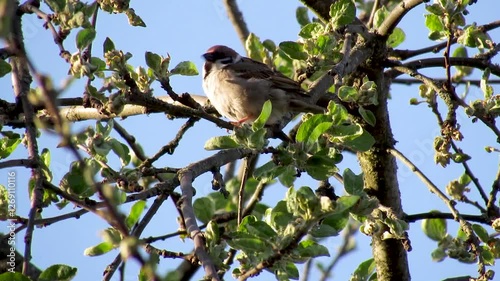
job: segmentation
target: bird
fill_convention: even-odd
[[[230,47],[222,45],[216,45],[209,48],[202,56],[205,60],[203,68],[203,88],[210,102],[219,113],[230,120],[233,125],[250,124],[257,119],[266,100],[270,100],[272,104],[272,112],[266,123],[269,127],[278,124],[289,111],[296,113],[302,112],[325,113],[325,108],[307,103],[309,97],[299,83],[289,78],[265,64],[239,54]]]

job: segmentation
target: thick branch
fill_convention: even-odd
[[[246,23],[241,12],[238,7],[236,0],[224,0],[224,5],[229,18],[232,24],[235,29],[238,36],[243,46],[247,45],[246,44],[246,41],[249,35],[250,34]]]
[[[197,224],[192,204],[193,190],[192,181],[194,181],[193,172],[187,169],[179,172],[179,179],[183,196],[181,200],[181,208],[186,226],[187,232],[194,242],[194,251],[196,256],[202,264],[206,274],[206,278],[210,278],[212,281],[216,280],[220,280],[213,262],[205,248],[205,240],[201,231]]]
[[[406,0],[408,1],[403,1],[393,9],[384,21],[377,30],[378,34],[379,34],[385,37],[389,36],[405,15],[412,9],[420,4],[424,2],[424,0]]]

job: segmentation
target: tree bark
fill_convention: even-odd
[[[397,179],[397,167],[395,159],[392,155],[388,153],[387,149],[393,147],[395,142],[391,130],[387,105],[387,99],[389,91],[389,87],[388,82],[383,75],[383,69],[372,72],[370,79],[377,84],[379,105],[370,107],[376,117],[376,123],[374,127],[368,125],[364,127],[376,140],[375,144],[369,151],[362,153],[358,153],[358,158],[363,172],[365,188],[369,194],[376,197],[384,207],[389,207],[401,219],[403,216],[399,187]],[[408,265],[407,254],[401,241],[396,239],[388,239],[384,240],[378,235],[372,236],[372,250],[377,269],[377,280],[382,281],[396,280],[401,281],[411,280]]]

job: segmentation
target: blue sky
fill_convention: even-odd
[[[201,72],[202,62],[201,54],[212,45],[221,44],[231,46],[243,55],[244,51],[220,1],[185,0],[180,3],[169,1],[144,2],[132,1],[131,5],[147,24],[147,28],[130,27],[124,15],[99,14],[94,56],[102,56],[102,43],[107,36],[111,37],[117,48],[135,54],[128,62],[135,66],[145,66],[144,53],[150,51],[164,55],[168,52],[172,58],[172,66],[181,61],[192,60]],[[111,262],[117,251],[98,257],[83,256],[84,249],[101,242],[99,232],[108,226],[100,219],[88,214],[78,220],[72,219],[57,223],[48,227],[35,229],[32,253],[34,263],[43,269],[59,262],[80,268],[75,280],[99,280],[105,266]],[[391,89],[392,98],[389,102],[391,122],[398,149],[407,155],[442,191],[450,180],[458,178],[462,172],[461,166],[454,164],[445,169],[433,163],[432,141],[439,133],[434,116],[425,105],[409,106],[410,98],[419,96],[417,87],[394,85]],[[280,0],[273,1],[249,0],[238,3],[250,30],[262,39],[271,39],[277,42],[296,39],[300,28],[295,19],[295,11],[300,2]],[[438,280],[453,276],[476,275],[476,265],[464,265],[448,259],[440,263],[431,262],[430,253],[437,245],[422,234],[419,223],[413,223],[409,233],[414,251],[408,253],[412,280]],[[486,153],[483,148],[487,145],[495,146],[495,136],[481,124],[474,124],[460,109],[459,119],[465,138],[459,145],[473,158],[468,163],[485,188],[491,187],[498,165],[498,155]],[[28,54],[39,70],[52,75],[57,86],[67,77],[68,65],[60,58],[50,33],[42,28],[42,22],[33,15],[23,17],[23,21]],[[147,155],[151,155],[173,138],[184,120],[167,120],[163,114],[152,114],[148,116],[131,117],[119,122],[141,143]],[[226,130],[218,128],[209,122],[201,121],[187,133],[173,156],[165,156],[158,161],[158,165],[181,167],[214,153],[203,150],[203,144],[209,137],[227,134]],[[398,163],[398,173],[404,209],[407,214],[424,212],[434,209],[448,212],[446,206],[434,195],[405,167]],[[415,49],[433,44],[428,39],[423,17],[424,9],[419,7],[408,14],[400,25],[406,33],[406,40],[399,48]],[[338,263],[331,280],[347,280],[359,263],[371,257],[370,239],[362,234],[356,234],[357,250]],[[176,231],[176,212],[168,200],[145,230],[143,236],[155,236]],[[7,179],[7,171],[15,171],[17,181],[17,206],[21,216],[28,214],[27,183],[30,173],[26,168],[0,169],[0,179]],[[493,21],[498,14],[491,7],[498,3],[494,0],[483,0],[469,9],[472,16],[466,20],[483,24]],[[175,91],[181,93],[202,94],[201,77],[176,77],[171,80]],[[52,150],[52,167],[56,185],[73,160],[65,150]],[[190,251],[193,241],[172,238],[154,246],[174,251]],[[271,204],[283,198],[286,191],[282,186],[274,185],[266,191],[265,202]],[[193,182],[199,196],[211,192],[210,175],[203,175]],[[0,78],[0,90],[5,93],[2,98],[12,101],[10,77]],[[64,93],[64,97],[76,97],[82,94],[83,80],[76,82]],[[43,132],[39,147],[55,148],[58,139]],[[356,159],[348,157],[338,166],[341,170],[349,168],[358,173],[360,169]],[[179,260],[163,259],[160,264],[161,274],[175,268]],[[340,237],[333,237],[324,244],[333,256],[341,242]],[[127,264],[127,280],[136,280],[137,264],[133,261]],[[77,51],[72,35],[65,42],[65,47],[71,52]],[[56,208],[46,208],[43,217],[49,217],[61,214]],[[26,149],[20,146],[12,158],[26,158]],[[317,186],[313,180],[303,177],[295,184]],[[73,132],[96,123],[82,122],[74,125]],[[444,69],[434,69],[425,73],[444,77]],[[459,204],[460,209],[465,213],[479,214],[476,210]],[[24,232],[17,235],[18,248],[22,253]],[[449,231],[454,236],[458,224],[448,221]],[[271,280],[272,276],[265,272],[253,280]],[[480,98],[482,94],[479,88],[471,88],[471,95]],[[155,83],[155,96],[167,94]],[[470,199],[479,200],[476,190],[472,188]],[[343,189],[340,185],[332,181],[338,193]],[[498,40],[500,34],[494,31],[492,38]],[[62,212],[74,211],[70,204]],[[329,263],[329,258],[320,258],[321,263]],[[477,77],[481,74],[476,70],[473,77]],[[114,158],[110,163],[119,164]],[[265,155],[260,162],[267,161]],[[201,278],[201,270],[196,277]]]

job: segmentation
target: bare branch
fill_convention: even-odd
[[[186,169],[179,172],[179,179],[183,196],[181,200],[181,208],[189,236],[194,242],[194,251],[196,256],[200,261],[205,270],[206,276],[212,280],[220,280],[214,264],[205,248],[205,240],[202,233],[197,224],[192,204],[193,190],[192,181],[194,181],[193,172],[188,169]]]
[[[34,125],[34,108],[28,99],[28,95],[32,78],[28,67],[28,60],[26,56],[24,45],[24,40],[21,27],[21,16],[12,12],[11,32],[7,41],[10,49],[16,53],[16,56],[11,59],[13,89],[16,97],[22,104],[23,111],[25,116],[26,126],[26,135],[29,158],[33,163],[33,167],[31,170],[31,178],[34,182],[34,188],[31,197],[31,207],[28,215],[27,230],[24,238],[25,246],[23,266],[22,274],[26,274],[30,271],[31,249],[34,227],[34,223],[36,214],[41,211],[42,206],[43,194],[42,184],[44,177],[40,163],[41,163],[36,136],[36,128]]]
[[[411,223],[411,222],[415,222],[419,220],[428,219],[455,219],[453,214],[451,213],[429,212],[427,213],[422,213],[407,215],[405,215],[404,220]],[[461,217],[466,220],[480,223],[489,225],[492,223],[482,215],[466,215],[462,214]]]
[[[431,52],[433,53],[437,53],[446,47],[448,43],[446,42],[442,42],[431,46],[415,50],[393,50],[390,55],[391,56],[403,60],[416,56]],[[500,21],[495,21],[488,24],[478,27],[485,32],[495,29],[500,27]],[[454,38],[451,43],[454,44],[458,41]]]
[[[344,257],[354,249],[350,247],[353,242],[353,236],[358,230],[357,226],[350,223],[344,231],[342,237],[342,243],[336,254],[328,265],[324,270],[320,279],[320,281],[326,281],[337,263],[338,263],[340,259]]]
[[[466,58],[452,57],[449,61],[450,65],[455,66],[465,66],[477,68],[483,70],[487,68],[491,69],[491,73],[499,77],[500,77],[500,66],[491,63],[486,60],[475,58]],[[424,59],[412,61],[404,64],[401,66],[407,67],[411,69],[416,70],[423,68],[441,67],[445,67],[445,63],[444,58],[427,58],[429,59]],[[394,69],[392,69],[385,72],[389,77],[395,78],[404,73]]]
[[[33,168],[35,167],[35,163],[31,160],[33,159],[14,159],[12,160],[8,160],[1,162],[0,163],[0,169],[11,167],[22,166],[28,168]]]
[[[403,1],[393,9],[384,21],[377,30],[377,33],[385,37],[389,36],[402,19],[410,10],[424,2],[424,0],[407,0]]]
[[[232,24],[235,29],[238,36],[243,46],[247,45],[246,44],[246,41],[250,33],[246,23],[241,12],[238,7],[236,0],[224,0],[224,5],[229,18]]]
[[[393,83],[400,84],[409,85],[418,84],[422,84],[422,81],[418,79],[408,78],[399,78],[392,80]],[[463,79],[459,81],[453,81],[454,84],[468,84],[473,85],[479,87],[481,82],[481,80],[475,79]],[[490,84],[500,84],[500,79],[494,79],[492,80],[488,80],[489,85]],[[434,81],[436,81],[440,83],[444,83],[445,79],[434,79]]]

